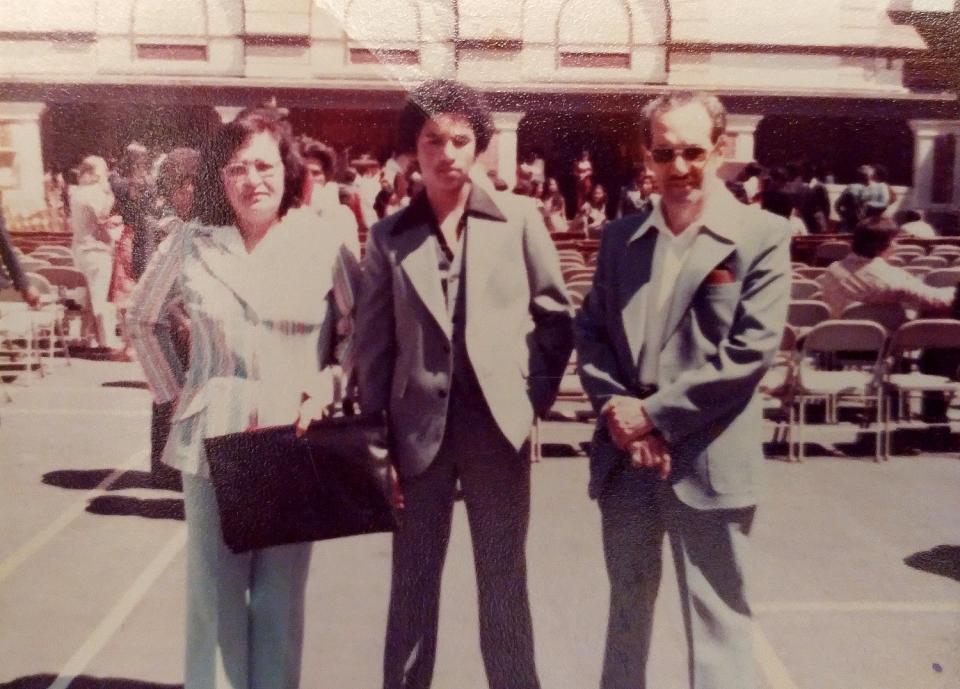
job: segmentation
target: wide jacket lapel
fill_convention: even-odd
[[[621,259],[623,268],[618,272],[618,290],[622,321],[631,355],[631,361],[637,362],[644,343],[644,332],[647,325],[647,304],[654,253],[657,237],[657,231],[651,228],[641,236],[629,242]]]
[[[452,324],[447,309],[441,285],[435,244],[431,240],[431,230],[428,222],[419,222],[403,228],[396,236],[398,261],[412,286],[422,302],[441,328],[448,338],[452,338]]]
[[[511,226],[502,221],[474,216],[470,216],[467,221],[465,256],[466,266],[466,311],[469,323],[472,319],[469,314],[475,314],[484,308],[484,297],[491,280],[497,280],[497,274],[494,268],[503,262],[504,244],[511,236]]]
[[[245,279],[244,270],[246,251],[239,233],[233,226],[205,227],[198,234],[197,248],[198,258],[212,276],[234,292],[241,301],[248,304],[255,295],[253,281]]]
[[[690,249],[690,253],[678,276],[665,325],[662,344],[667,342],[679,325],[684,315],[690,307],[697,290],[709,273],[729,256],[735,249],[735,244],[730,237],[715,233],[705,227],[699,233]]]

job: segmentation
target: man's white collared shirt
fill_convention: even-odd
[[[669,228],[663,215],[659,198],[654,203],[652,212],[644,224],[645,231],[656,231],[657,236],[651,270],[650,287],[648,291],[644,342],[649,343],[663,343],[665,323],[669,313],[677,280],[700,228],[699,223],[695,223],[676,236]],[[658,383],[659,353],[654,356],[641,355],[640,383],[648,384]]]
[[[645,343],[654,343],[661,348],[668,333],[663,332],[671,308],[677,282],[697,237],[705,228],[729,236],[731,216],[731,205],[740,206],[740,202],[718,182],[716,187],[705,189],[704,207],[699,217],[677,236],[669,229],[662,210],[662,197],[655,200],[651,214],[637,232],[657,231],[657,237],[651,269],[650,286],[646,311],[646,321],[644,325]],[[641,354],[640,369],[640,382],[644,384],[659,384],[659,351],[655,357]]]

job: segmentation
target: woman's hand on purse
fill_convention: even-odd
[[[308,393],[303,393],[301,399],[301,403],[298,417],[294,424],[296,437],[302,437],[306,432],[308,428],[313,421],[323,419],[330,415],[330,405],[317,397],[311,397]]]

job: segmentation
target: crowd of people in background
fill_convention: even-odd
[[[798,162],[768,167],[750,161],[726,186],[744,204],[755,204],[788,220],[795,235],[822,234],[852,231],[863,220],[876,217],[891,217],[903,233],[922,238],[935,238],[938,232],[927,221],[921,209],[898,209],[898,194],[889,183],[887,171],[883,165],[865,164],[856,169],[853,182],[846,186],[834,201],[827,187],[835,184],[834,175],[824,165],[808,162]],[[573,162],[568,175],[572,186],[566,194],[562,192],[558,177],[550,176],[542,154],[537,148],[523,155],[517,169],[517,181],[512,193],[536,198],[548,228],[553,233],[572,233],[596,240],[608,222],[631,214],[649,211],[660,196],[655,178],[641,161],[633,165],[631,178],[614,194],[609,194],[604,186],[596,181],[590,152],[586,150]],[[492,172],[491,177],[504,190],[507,186]]]
[[[115,160],[89,155],[66,174],[46,174],[47,205],[69,217],[78,268],[83,271],[90,288],[90,306],[81,329],[85,344],[121,358],[131,356],[130,346],[117,335],[118,315],[156,247],[168,232],[170,218],[181,216],[190,196],[199,153],[187,147],[158,152],[134,141]],[[755,204],[787,219],[795,235],[850,232],[866,218],[891,217],[903,233],[926,239],[938,236],[921,209],[897,210],[898,198],[882,165],[862,165],[834,202],[827,189],[835,180],[828,168],[808,161],[767,168],[751,161],[726,186],[744,204]],[[294,141],[307,167],[303,203],[319,213],[334,214],[353,246],[359,249],[359,240],[375,222],[404,208],[424,187],[417,161],[408,154],[338,151],[324,142],[300,134]],[[550,168],[541,150],[533,147],[520,155],[513,194],[534,197],[551,234],[568,233],[597,240],[608,222],[632,214],[650,211],[660,195],[656,180],[642,161],[634,164],[630,178],[612,194],[598,181],[590,150],[583,150],[566,171]],[[487,177],[492,188],[505,192],[509,186],[492,170]]]
[[[48,206],[63,209],[72,229],[76,267],[83,272],[89,287],[89,306],[80,331],[84,346],[101,351],[105,356],[122,360],[134,356],[129,344],[118,332],[127,301],[155,249],[169,233],[172,218],[190,219],[194,177],[199,163],[199,152],[188,147],[156,152],[135,141],[127,145],[118,161],[90,154],[65,176],[51,174],[47,176]],[[423,187],[422,178],[416,162],[408,155],[392,155],[383,161],[367,151],[352,158],[323,142],[301,134],[293,140],[306,169],[301,196],[303,205],[322,215],[330,216],[345,242],[359,255],[360,239],[375,222],[407,206]],[[556,219],[558,226],[565,211],[561,208]]]

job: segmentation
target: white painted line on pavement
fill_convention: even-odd
[[[775,614],[780,613],[815,612],[846,612],[907,613],[960,613],[960,603],[955,603],[944,601],[852,601],[792,602],[786,601],[755,604],[751,606],[754,612]]]
[[[88,506],[89,500],[97,494],[110,488],[125,472],[147,460],[149,455],[149,450],[143,449],[133,454],[119,467],[111,472],[98,486],[88,491],[54,521],[0,563],[0,584],[21,565],[84,512]]]
[[[56,680],[48,689],[67,689],[74,679],[83,673],[93,658],[102,650],[153,585],[183,548],[186,541],[186,527],[180,526],[175,534],[165,545],[97,626],[86,640],[61,669]]]
[[[799,689],[797,684],[792,679],[786,667],[777,655],[772,645],[759,624],[754,623],[754,650],[755,658],[766,680],[769,689]]]
[[[150,416],[151,411],[148,407],[140,410],[120,409],[113,410],[109,409],[54,408],[43,407],[29,408],[11,408],[3,408],[3,415],[43,415],[66,416],[105,416],[145,418]]]

